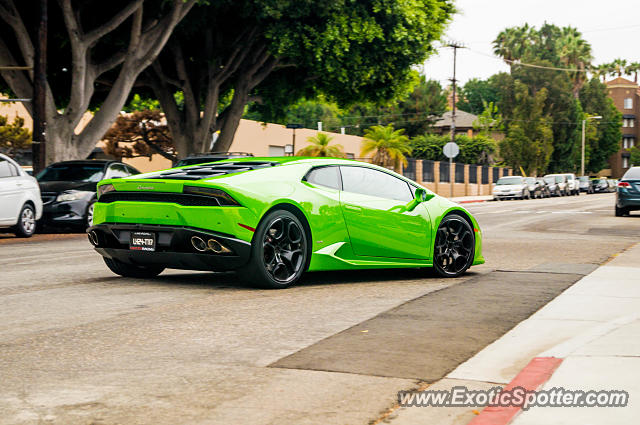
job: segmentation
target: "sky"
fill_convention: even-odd
[[[640,61],[640,0],[619,1],[573,0],[455,0],[458,11],[445,34],[444,40],[450,40],[465,45],[467,49],[459,49],[457,56],[457,78],[462,84],[472,78],[484,79],[500,71],[508,71],[508,66],[492,55],[492,42],[500,31],[507,27],[518,26],[526,23],[538,27],[546,22],[561,26],[573,26],[583,33],[583,37],[591,44],[595,64],[610,62],[616,58],[622,58],[628,61]],[[423,71],[428,78],[438,80],[444,86],[449,86],[453,71],[453,55],[451,49],[438,47],[438,51],[425,62]]]

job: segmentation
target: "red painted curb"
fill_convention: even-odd
[[[536,390],[546,382],[564,359],[551,357],[537,357],[532,359],[528,365],[503,389],[510,390],[517,387],[522,387],[530,391]],[[501,407],[495,407],[487,406],[481,413],[468,423],[468,425],[506,425],[520,412],[521,407],[517,406]]]
[[[486,202],[489,200],[467,200],[463,201],[458,201],[457,203],[461,204],[466,203],[475,203]]]

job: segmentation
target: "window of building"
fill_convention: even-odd
[[[627,157],[623,157],[622,160],[622,168],[629,168],[629,158]]]
[[[628,127],[633,128],[635,125],[635,119],[633,118],[624,118],[623,121],[623,127]]]
[[[633,99],[631,98],[625,98],[624,101],[624,109],[633,109]]]

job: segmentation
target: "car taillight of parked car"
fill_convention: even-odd
[[[627,182],[619,182],[618,185],[618,187],[630,187],[630,184]]]

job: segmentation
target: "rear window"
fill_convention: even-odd
[[[341,180],[337,166],[326,166],[312,169],[306,176],[305,179],[308,182],[313,184],[327,187],[339,190],[341,189]]]
[[[633,179],[631,180],[640,179],[640,167],[632,167],[626,172],[622,178],[624,180],[626,180]]]

